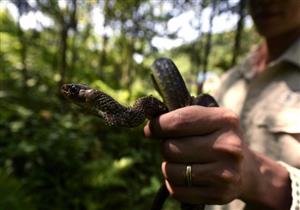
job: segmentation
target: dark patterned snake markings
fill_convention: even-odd
[[[104,119],[107,124],[110,125],[122,127],[135,127],[143,123],[147,117],[147,119],[152,119],[162,114],[185,106],[194,105],[199,105],[209,107],[213,107],[218,106],[215,100],[209,94],[201,94],[196,97],[190,95],[182,78],[177,68],[170,58],[158,58],[151,67],[151,74],[152,80],[156,89],[163,98],[163,102],[151,96],[147,96],[137,99],[135,103],[132,107],[126,107],[122,105],[110,96],[99,90],[91,88],[86,85],[78,84],[64,84],[61,89],[62,94],[69,100],[86,110],[95,114]],[[152,205],[151,210],[158,210],[162,209],[163,204],[169,195],[170,194],[163,183],[162,186],[158,192]],[[181,210],[200,210],[204,209],[204,205],[181,204]]]

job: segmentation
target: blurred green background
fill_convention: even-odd
[[[106,126],[102,120],[81,111],[64,100],[59,93],[60,84],[69,82],[84,83],[107,92],[126,105],[133,104],[138,97],[151,94],[156,95],[149,78],[149,67],[156,57],[165,56],[172,58],[180,69],[190,91],[195,95],[197,88],[197,75],[205,70],[218,76],[240,61],[253,44],[260,41],[251,26],[244,1],[204,0],[165,0],[3,0],[0,3],[0,210],[100,210],[104,209],[141,210],[149,209],[152,200],[162,180],[160,169],[161,158],[158,140],[150,140],[143,137],[143,126],[132,129],[125,129]],[[179,209],[177,202],[169,200],[165,209]],[[205,91],[211,91],[208,86]]]

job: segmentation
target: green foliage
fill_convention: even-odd
[[[22,184],[20,181],[8,175],[4,170],[5,169],[1,169],[0,172],[0,186],[1,184],[0,193],[0,198],[1,196],[0,203],[0,209],[4,209],[23,210],[32,210],[34,209],[32,204],[31,203],[30,199],[26,193]]]
[[[149,76],[149,67],[155,58],[159,55],[149,42],[156,35],[165,35],[162,31],[155,29],[155,25],[164,25],[173,15],[177,15],[185,9],[194,7],[192,3],[184,4],[180,1],[171,1],[173,7],[178,3],[183,8],[176,8],[172,14],[153,15],[156,6],[145,0],[111,1],[77,1],[77,9],[68,4],[64,9],[55,0],[38,0],[33,9],[41,12],[53,21],[53,25],[39,29],[23,30],[18,22],[4,9],[0,9],[0,187],[0,209],[19,210],[98,210],[102,209],[139,210],[148,210],[155,193],[161,184],[159,141],[144,139],[142,126],[134,129],[124,129],[107,126],[99,119],[66,102],[59,93],[60,81],[84,83],[103,90],[125,104],[132,105],[137,97],[150,94],[158,96],[151,84]],[[202,49],[201,40],[190,45],[186,45],[169,52],[163,52],[164,57],[170,55],[180,68],[189,87],[194,86],[198,63],[193,55],[200,54]],[[232,46],[228,45],[233,39],[233,32],[213,36],[213,49],[209,69],[221,72],[229,66]],[[93,34],[90,11],[98,3],[103,9],[105,26],[109,25],[115,30],[112,36]],[[242,49],[243,54],[254,41],[252,37],[253,31],[248,31],[245,36],[246,44]],[[63,68],[61,44],[64,40],[66,44],[65,53],[66,66]],[[169,200],[165,209],[179,209],[178,203]],[[138,63],[132,58],[135,53],[145,56],[143,62]],[[71,20],[74,12],[77,18],[74,24]],[[68,31],[66,38],[62,32],[66,27]],[[207,6],[211,1],[202,1]],[[28,11],[22,10],[23,16]]]

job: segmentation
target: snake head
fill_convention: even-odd
[[[62,95],[69,100],[78,104],[78,103],[82,103],[84,102],[86,98],[84,93],[90,89],[87,85],[79,84],[64,84],[63,86],[62,84],[61,91]]]

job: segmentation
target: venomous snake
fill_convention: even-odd
[[[102,91],[88,87],[87,85],[79,84],[64,84],[61,88],[61,92],[67,99],[85,109],[103,118],[107,124],[122,127],[135,127],[143,123],[147,117],[147,119],[152,119],[162,114],[185,106],[194,105],[199,105],[209,107],[213,107],[218,106],[215,100],[209,94],[201,94],[196,97],[190,95],[182,78],[176,66],[171,59],[162,57],[155,60],[151,67],[151,77],[156,89],[163,98],[163,102],[152,96],[146,96],[138,99],[132,107],[126,107],[122,105],[110,96]],[[162,184],[152,204],[151,210],[162,210],[163,204],[169,195],[169,193],[164,183]],[[185,204],[181,203],[181,210],[200,210],[204,209],[204,205],[197,205]]]

